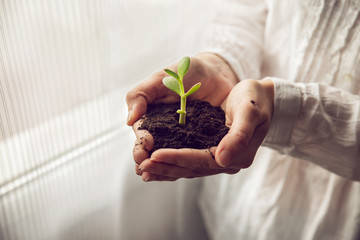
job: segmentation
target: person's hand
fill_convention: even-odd
[[[147,105],[151,103],[168,102],[174,102],[179,101],[179,96],[169,90],[163,85],[162,80],[167,75],[163,70],[154,74],[148,79],[137,86],[128,93],[126,98],[129,112],[127,124],[133,128],[137,138],[133,152],[133,156],[136,163],[135,169],[140,174],[138,167],[144,160],[149,158],[149,152],[153,146],[153,138],[146,130],[137,130],[142,121],[137,121],[142,115],[146,113]],[[206,101],[214,106],[218,106],[222,105],[232,88],[238,81],[236,76],[228,64],[220,57],[214,54],[208,53],[204,53],[192,58],[189,70],[184,79],[185,90],[196,83],[201,82],[201,90],[196,92],[189,97],[189,99],[196,99]],[[176,63],[168,68],[174,71],[177,68]],[[147,178],[145,173],[143,179]]]
[[[209,150],[183,149],[160,149],[154,152],[149,159],[144,160],[137,169],[138,174],[142,175],[143,180],[148,181],[157,180],[161,181],[163,180],[172,181],[181,178],[189,178],[206,176],[221,173],[237,173],[240,169],[249,167],[252,163],[258,148],[263,141],[269,128],[273,109],[274,88],[271,80],[246,80],[237,84],[232,90],[227,100],[226,107],[226,123],[231,127],[228,133],[217,146],[210,149],[213,154],[209,154]]]

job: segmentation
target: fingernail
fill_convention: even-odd
[[[138,169],[139,171],[139,172],[143,173],[145,169],[142,167]]]
[[[218,164],[222,167],[226,167],[230,166],[232,162],[231,159],[231,155],[229,151],[225,150],[224,150],[220,152],[219,157],[219,162]]]
[[[129,125],[130,120],[131,122],[132,116],[132,110],[129,110],[128,113],[127,122]]]

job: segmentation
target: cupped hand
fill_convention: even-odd
[[[221,105],[229,93],[232,88],[238,81],[234,73],[227,63],[220,57],[214,54],[208,53],[204,53],[194,57],[192,57],[190,67],[184,79],[185,92],[190,87],[199,82],[202,84],[200,90],[190,96],[189,99],[196,99],[206,101],[215,106]],[[146,113],[147,105],[151,103],[157,103],[164,102],[168,103],[172,102],[176,102],[180,100],[178,95],[168,89],[163,85],[162,80],[165,76],[170,76],[162,70],[155,73],[149,78],[138,85],[127,94],[126,99],[128,107],[128,119],[127,124],[131,126],[144,114]],[[177,65],[175,64],[167,68],[176,72]]]
[[[137,130],[142,121],[138,119],[146,112],[148,104],[153,103],[167,102],[167,103],[179,101],[179,96],[165,87],[162,82],[163,77],[168,76],[162,69],[137,86],[128,93],[126,99],[129,111],[127,124],[133,128],[137,138],[133,151],[134,159],[136,163],[136,168],[139,175],[138,167],[144,160],[149,158],[149,152],[153,146],[153,138],[146,130]],[[186,91],[196,83],[201,82],[201,89],[190,96],[188,100],[195,99],[206,101],[215,106],[219,106],[223,104],[232,88],[238,81],[236,76],[228,64],[222,58],[217,55],[209,53],[204,53],[192,58],[189,70],[184,79],[184,85]],[[177,69],[177,64],[167,67],[174,71]]]
[[[226,173],[230,174],[237,173],[240,169],[249,167],[252,163],[256,153],[263,141],[269,128],[272,116],[274,92],[273,82],[268,79],[263,80],[246,80],[239,83],[234,87],[228,97],[226,104],[226,122],[230,129],[228,133],[221,141],[218,146],[210,149],[199,150],[193,149],[160,149],[154,152],[151,157],[144,160],[136,167],[136,172],[141,175],[144,181],[172,181],[181,178],[188,178],[199,177],[222,173]],[[147,148],[153,147],[148,145]]]

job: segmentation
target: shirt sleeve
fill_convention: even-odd
[[[230,65],[240,80],[249,78],[259,79],[262,61],[265,22],[267,14],[266,4],[261,0],[223,0],[219,6],[217,13],[208,31],[205,47],[201,51],[216,53],[225,59]]]
[[[360,99],[359,95],[355,95],[337,88],[318,83],[295,83],[275,78],[271,78],[274,83],[274,111],[271,125],[263,145],[270,147],[282,153],[310,161],[343,177],[354,180],[360,181]]]

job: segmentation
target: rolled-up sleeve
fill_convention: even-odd
[[[360,99],[359,95],[352,94],[337,88],[318,83],[296,83],[275,78],[272,78],[275,87],[274,110],[272,122],[268,133],[263,145],[267,146],[294,157],[308,160],[333,172],[341,176],[354,180],[360,181]]]
[[[251,78],[256,79],[260,78],[260,71],[262,62],[264,34],[265,22],[267,14],[266,4],[261,0],[224,0],[219,7],[217,14],[209,29],[205,45],[202,51],[215,53],[219,55],[227,61],[237,75],[239,79],[244,79]]]

